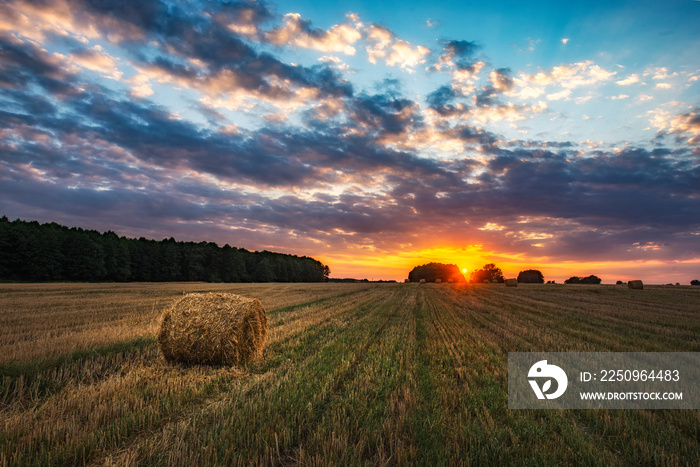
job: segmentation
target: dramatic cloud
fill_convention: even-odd
[[[444,41],[444,48],[438,62],[434,67],[437,71],[441,71],[446,68],[451,69],[463,70],[473,72],[476,63],[475,59],[476,53],[480,50],[480,46],[474,42],[459,40]]]
[[[340,258],[362,257],[365,264],[391,257],[403,261],[439,250],[448,256],[459,250],[512,263],[590,261],[697,261],[700,211],[700,120],[697,102],[682,102],[697,85],[697,72],[654,64],[630,70],[587,59],[520,67],[488,58],[488,45],[460,38],[437,40],[427,45],[352,13],[316,26],[310,19],[257,2],[191,2],[147,1],[135,6],[116,1],[46,0],[0,2],[0,215],[48,220],[134,235],[217,241],[250,248],[273,249],[318,256],[342,272]],[[635,127],[634,138],[598,136],[610,126],[608,115],[624,112],[623,124]],[[584,125],[588,133],[577,139],[570,135]]]
[[[510,75],[510,69],[497,69],[492,71],[489,75],[489,79],[491,83],[494,90],[501,93],[509,91],[514,88],[514,83]]]
[[[662,135],[664,132],[675,134],[683,141],[684,139],[689,144],[695,146],[700,145],[700,108],[696,107],[688,112],[677,115],[671,115],[666,111],[661,111],[653,112],[652,122],[659,130]]]

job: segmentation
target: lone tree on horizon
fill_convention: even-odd
[[[470,276],[470,281],[474,283],[480,283],[486,281],[502,283],[505,281],[503,274],[500,268],[496,267],[496,265],[492,263],[484,265],[481,269],[473,271]]]
[[[530,270],[521,271],[517,278],[517,283],[538,283],[542,284],[545,282],[543,274],[538,270],[528,269]]]
[[[600,284],[602,280],[598,277],[594,275],[591,275],[587,277],[583,277],[573,276],[563,282],[566,284]]]
[[[456,264],[445,264],[432,262],[424,265],[414,267],[408,276],[409,282],[419,282],[422,278],[427,282],[436,282],[438,279],[443,282],[448,282],[452,281],[457,282],[466,282],[466,280]]]

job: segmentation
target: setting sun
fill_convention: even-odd
[[[463,274],[466,274],[468,270],[466,269],[468,268],[463,268],[462,271]]]

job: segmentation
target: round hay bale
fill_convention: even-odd
[[[643,289],[643,282],[640,280],[632,280],[628,282],[628,288],[632,289],[641,290]]]
[[[167,360],[191,363],[220,364],[231,365],[248,361],[261,356],[268,335],[268,324],[265,310],[258,300],[227,293],[192,293],[184,296],[164,312],[158,340],[162,352]]]
[[[419,283],[421,284],[425,284],[426,283],[426,279],[420,279]]]
[[[438,278],[435,280],[435,283],[442,283],[442,279]]]
[[[506,287],[517,287],[518,285],[517,279],[505,279],[505,283]]]

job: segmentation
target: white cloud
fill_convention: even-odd
[[[569,89],[563,89],[565,90],[547,95],[547,99],[551,101],[566,99],[568,99],[571,94],[571,90]]]
[[[608,80],[617,73],[615,72],[609,72],[596,65],[591,61],[587,61],[574,64],[570,66],[564,66],[554,67],[551,73],[551,79],[556,83],[567,89],[574,89],[580,87],[594,85]]]
[[[520,73],[518,77],[514,79],[515,89],[509,94],[523,99],[534,98],[547,94],[547,99],[551,101],[571,98],[572,91],[579,88],[595,86],[610,80],[617,73],[608,71],[590,61],[585,61],[572,64],[557,66],[548,71],[542,70],[534,74]],[[576,103],[584,103],[592,97],[588,96],[576,98]]]
[[[150,81],[148,76],[144,74],[139,74],[125,81],[131,85],[131,93],[132,97],[143,98],[147,97],[155,93],[150,85]]]
[[[340,70],[347,72],[350,72],[350,66],[346,63],[337,57],[333,56],[322,56],[316,60],[322,63],[325,63],[332,68]]]
[[[513,94],[515,96],[522,99],[527,99],[538,98],[545,93],[545,89],[541,87],[529,86],[523,86],[518,92]],[[515,80],[516,84],[517,84],[519,80]]]
[[[472,107],[466,116],[471,119],[480,123],[503,121],[513,122],[527,119],[529,115],[534,114],[543,113],[548,109],[547,104],[543,101],[539,101],[532,105],[518,105],[511,103],[507,103],[502,105],[498,105],[482,107]]]
[[[636,74],[632,74],[626,78],[615,82],[617,84],[622,86],[626,86],[634,84],[639,82],[640,80],[638,75]]]
[[[383,59],[388,66],[398,66],[407,71],[411,72],[413,67],[425,62],[425,57],[430,53],[429,49],[423,46],[415,46],[403,40],[399,39],[387,29],[376,25],[371,25],[368,29],[367,39],[369,44],[366,48],[370,62],[376,64],[379,59]]]

